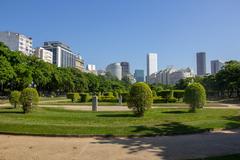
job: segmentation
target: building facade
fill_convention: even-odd
[[[197,74],[198,76],[202,76],[206,75],[206,53],[204,52],[199,52],[197,53],[196,54],[197,69]]]
[[[86,67],[86,72],[97,74],[96,66],[92,64],[88,64]]]
[[[120,63],[111,63],[113,64],[109,64],[106,68],[106,72],[108,72],[114,76],[119,80],[123,79],[122,78],[122,67]]]
[[[152,84],[157,84],[159,83],[167,85],[172,85],[176,84],[179,80],[184,79],[189,77],[193,77],[195,76],[193,72],[190,68],[182,69],[180,69],[178,70],[172,67],[170,67],[163,70],[160,70],[159,72],[151,74],[150,76],[149,83]]]
[[[211,63],[211,74],[215,74],[221,70],[224,65],[225,64],[218,60],[212,60]]]
[[[15,51],[19,51],[27,55],[32,55],[33,53],[32,42],[32,38],[19,33],[11,32],[0,32],[0,42],[2,42],[7,46],[8,46],[10,50]]]
[[[158,69],[157,58],[157,54],[155,53],[148,53],[147,56],[147,74],[146,79],[147,77],[146,81],[149,82],[149,78],[151,74],[156,73]]]
[[[71,67],[75,68],[76,67],[76,63],[77,55],[75,55],[72,51],[69,46],[58,41],[47,41],[49,42],[44,42],[44,44],[43,48],[52,52],[53,54],[53,59],[52,63],[57,65],[57,67]]]
[[[34,55],[46,62],[51,63],[52,63],[53,52],[52,54],[52,52],[41,47],[37,47],[39,48],[35,48]]]
[[[135,70],[134,74],[134,78],[135,78],[137,82],[144,82],[144,70]]]
[[[84,71],[84,61],[80,55],[76,55],[75,64],[75,68],[81,71]]]
[[[130,73],[130,67],[129,62],[121,62],[122,72],[122,77],[127,77]]]

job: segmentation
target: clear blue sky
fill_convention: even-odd
[[[213,59],[227,60],[232,59],[240,60],[240,0],[66,0],[1,0],[1,6],[0,13],[1,17],[0,28],[1,31],[13,31],[22,33],[27,35],[33,37],[34,47],[41,46],[44,41],[53,40],[59,40],[71,46],[73,50],[80,53],[88,64],[96,64],[97,69],[104,69],[108,63],[123,61],[129,61],[131,65],[131,70],[138,69],[142,69],[146,70],[146,55],[149,51],[158,53],[158,59],[159,69],[162,69],[169,65],[173,65],[179,68],[189,66],[195,70],[196,66],[195,61],[195,53],[199,51],[203,51],[207,52],[207,63],[209,68],[209,61]]]

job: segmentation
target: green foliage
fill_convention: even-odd
[[[119,94],[122,96],[122,102],[124,103],[128,101],[129,96],[129,92],[123,92]]]
[[[11,65],[5,57],[1,56],[0,57],[0,83],[4,83],[2,84],[9,82],[7,81],[11,81],[15,75],[15,73]]]
[[[184,97],[184,90],[173,90],[173,97],[177,98],[178,100],[178,101]]]
[[[193,83],[189,85],[185,90],[184,98],[184,102],[187,102],[185,103],[190,104],[191,110],[192,111],[194,112],[196,108],[201,108],[205,105],[206,101],[206,95],[204,87],[199,83]]]
[[[110,102],[114,103],[118,102],[118,98],[117,98],[113,96],[99,96],[98,98],[99,102]]]
[[[12,91],[10,97],[9,96],[9,101],[13,106],[14,104],[14,108],[15,108],[20,104],[20,100],[21,92],[17,91]]]
[[[153,101],[152,94],[152,92],[150,88],[146,83],[142,82],[138,82],[138,83],[133,84],[131,88],[129,97],[128,102],[128,107],[132,109],[136,116],[143,116],[145,111],[152,107],[151,106]]]
[[[154,90],[152,90],[152,93],[153,97],[156,97],[157,95],[156,91]]]
[[[39,100],[39,96],[37,90],[34,88],[25,88],[22,92],[20,98],[21,103],[23,106],[24,113],[26,113],[31,112],[29,111],[33,108],[31,107],[34,106],[38,104]]]
[[[166,99],[164,98],[158,97],[154,97],[153,99],[153,103],[166,103]]]
[[[104,91],[103,96],[107,96],[114,97],[112,92],[105,92]]]
[[[80,100],[80,96],[79,93],[67,93],[67,98],[72,100],[72,102],[76,102]]]
[[[88,102],[90,99],[91,98],[89,94],[87,93],[80,93],[80,102]]]

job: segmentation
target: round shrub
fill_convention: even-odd
[[[12,91],[9,98],[9,102],[10,102],[12,106],[13,104],[15,109],[20,103],[20,100],[21,92],[17,91]]]
[[[23,109],[24,113],[26,113],[31,112],[29,111],[33,108],[31,107],[34,106],[38,104],[39,100],[39,96],[37,90],[34,88],[25,88],[22,92],[20,98],[21,104],[23,105]]]
[[[81,96],[80,101],[81,102],[88,102],[90,99],[90,95],[87,93],[80,93],[80,98]]]
[[[80,100],[80,96],[79,93],[67,93],[67,98],[72,100],[72,102],[78,102],[76,101]]]
[[[184,102],[185,102],[190,105],[190,111],[191,111],[195,112],[196,108],[202,108],[206,103],[206,95],[205,88],[199,83],[193,83],[189,85],[188,86],[185,90],[184,98]]]
[[[142,82],[138,82],[138,83],[133,84],[131,88],[129,96],[128,101],[127,103],[129,108],[132,109],[136,116],[143,116],[145,111],[152,107],[151,106],[153,102],[152,92],[150,88],[146,83]]]

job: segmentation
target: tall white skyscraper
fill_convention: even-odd
[[[147,56],[147,78],[146,80],[148,83],[150,75],[157,72],[158,68],[157,59],[157,53],[148,53]]]

